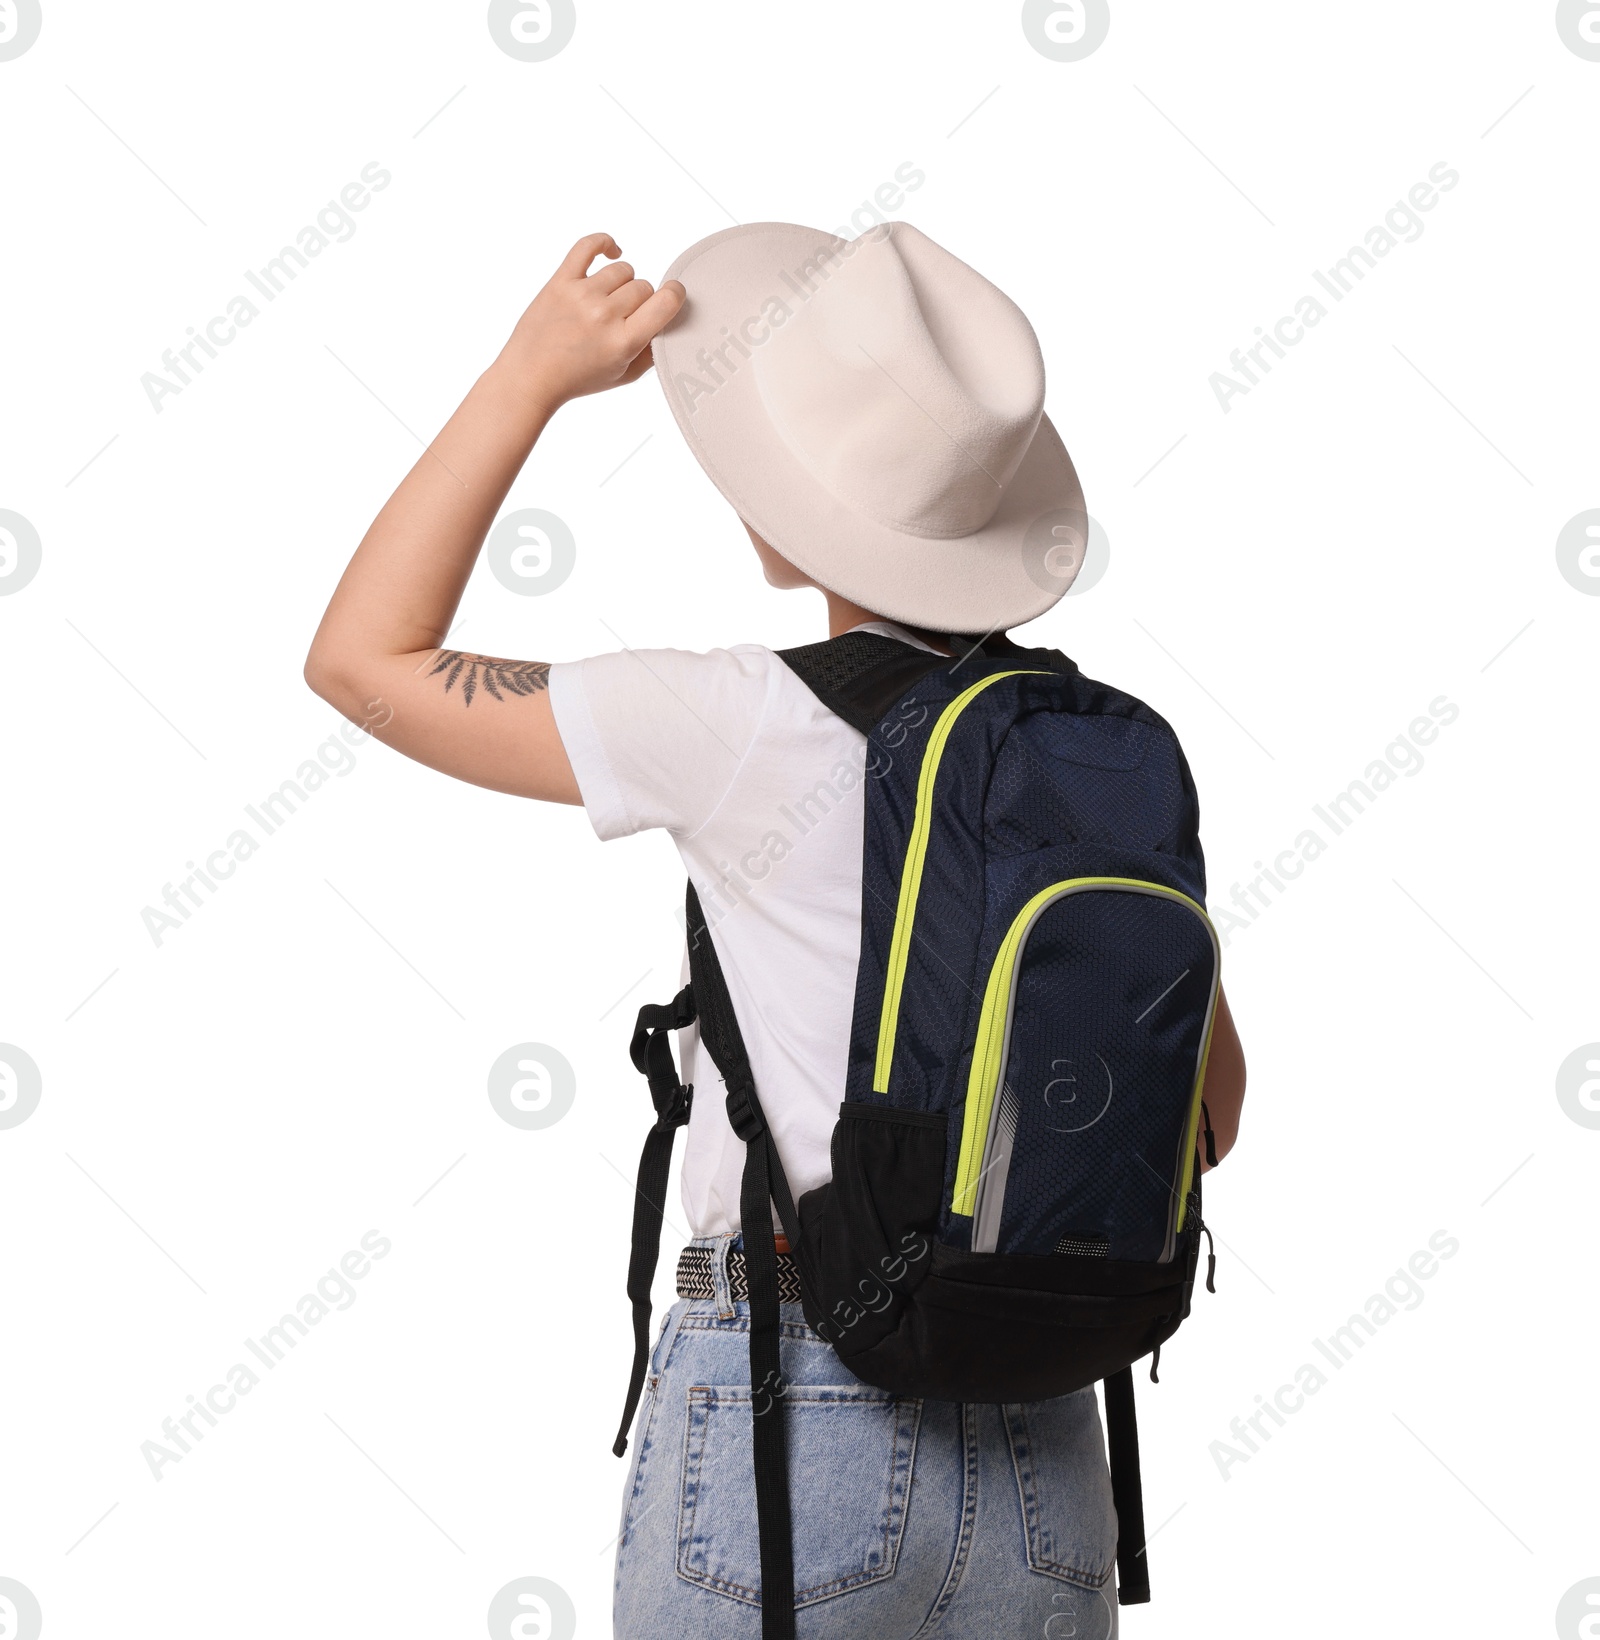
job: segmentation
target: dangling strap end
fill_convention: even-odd
[[[1149,1602],[1150,1592],[1132,1370],[1126,1366],[1103,1381],[1110,1475],[1118,1525],[1116,1560],[1118,1579],[1117,1601],[1121,1606]]]
[[[629,1053],[636,1068],[646,1076],[657,1120],[646,1136],[640,1158],[634,1207],[627,1291],[632,1307],[635,1350],[620,1427],[612,1450],[617,1457],[626,1454],[629,1430],[641,1398],[650,1358],[651,1290],[657,1266],[675,1130],[687,1122],[694,1090],[680,1081],[669,1040],[670,1031],[681,1029],[696,1017],[692,987],[685,986],[670,1004],[641,1007]]]

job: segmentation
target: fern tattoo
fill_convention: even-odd
[[[480,687],[492,698],[502,702],[506,695],[530,696],[546,688],[550,669],[547,663],[514,661],[450,650],[442,650],[429,676],[445,673],[444,687],[447,694],[460,679],[464,704],[470,706]]]

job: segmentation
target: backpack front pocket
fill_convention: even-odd
[[[1059,881],[1030,898],[1008,927],[989,974],[973,1048],[952,1211],[972,1218],[972,1251],[1093,1256],[1124,1260],[1169,1260],[1184,1225],[1193,1173],[1195,1136],[1219,978],[1219,948],[1215,931],[1199,903],[1163,885],[1128,878],[1090,877]]]
[[[908,1505],[921,1401],[895,1398],[865,1386],[796,1386],[782,1396],[791,1456],[796,1607],[803,1607],[880,1581],[894,1574]],[[678,1576],[739,1601],[760,1604],[760,1553],[753,1493],[752,1398],[749,1388],[696,1386],[690,1389],[679,1527]]]

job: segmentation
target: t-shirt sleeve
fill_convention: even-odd
[[[737,774],[765,713],[776,655],[755,645],[700,653],[666,649],[624,651],[551,666],[548,683],[552,709],[590,821],[601,840],[608,840],[657,827],[685,837],[699,828],[719,806]]]

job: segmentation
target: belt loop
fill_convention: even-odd
[[[727,1266],[727,1255],[733,1250],[737,1237],[736,1233],[727,1233],[717,1238],[713,1248],[712,1270],[714,1287],[714,1301],[717,1306],[719,1319],[728,1320],[735,1316],[735,1308]]]

